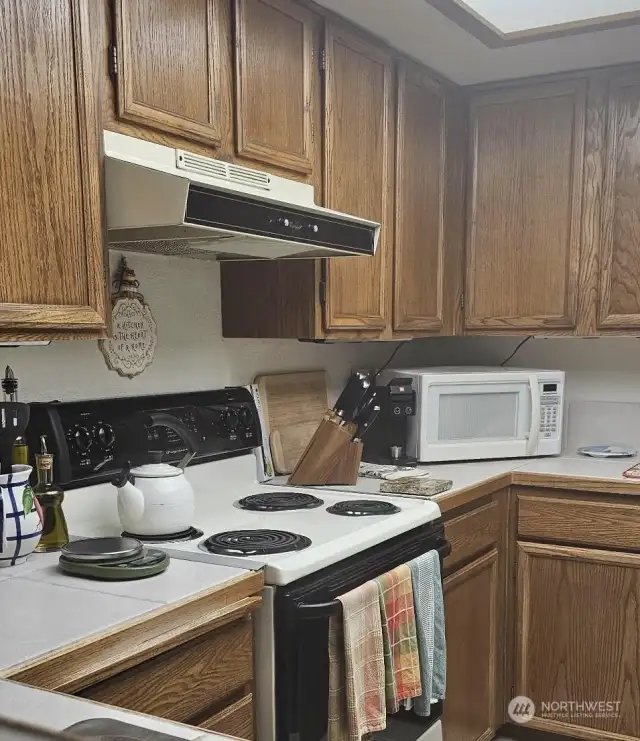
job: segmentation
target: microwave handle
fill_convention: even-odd
[[[540,396],[539,381],[537,376],[533,374],[529,376],[529,383],[531,399],[531,424],[527,441],[526,452],[527,456],[532,456],[536,454],[538,449],[540,422],[540,407],[541,401]]]

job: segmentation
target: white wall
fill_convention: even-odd
[[[251,382],[257,373],[326,368],[331,398],[339,391],[352,367],[367,367],[379,365],[395,347],[393,343],[342,343],[326,345],[299,342],[295,340],[231,340],[222,338],[221,331],[219,267],[217,263],[180,258],[128,254],[128,263],[135,271],[141,285],[140,289],[150,305],[158,326],[158,343],[154,362],[144,373],[133,379],[127,379],[108,369],[96,341],[56,342],[47,347],[0,348],[0,370],[10,363],[20,382],[20,398],[25,401],[66,400],[219,388],[224,386]],[[113,271],[117,264],[119,253],[113,253],[111,260]]]
[[[560,338],[532,339],[523,346],[509,363],[509,366],[549,368],[565,370],[568,374],[567,396],[569,401],[587,400],[640,402],[640,340],[632,337],[590,338]],[[521,338],[505,337],[472,337],[466,338],[447,338],[416,342],[407,350],[408,354],[402,356],[426,365],[451,364],[499,365],[516,347]]]

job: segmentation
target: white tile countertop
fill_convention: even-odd
[[[451,489],[434,497],[434,501],[439,502],[445,497],[489,483],[494,479],[513,473],[528,474],[536,474],[577,479],[596,479],[606,481],[623,483],[632,487],[637,486],[640,496],[640,480],[636,481],[622,477],[622,473],[640,460],[638,456],[624,459],[596,459],[574,454],[540,458],[476,461],[457,463],[440,463],[424,465],[418,467],[429,472],[431,478],[451,480],[453,484]],[[321,488],[352,493],[379,493],[380,480],[360,477],[354,486],[343,485],[327,486]],[[288,476],[279,476],[266,483],[281,487],[286,485]]]
[[[215,587],[249,572],[241,569],[173,559],[165,572],[149,579],[126,582],[110,582],[85,579],[64,574],[57,569],[58,553],[45,554],[32,554],[24,564],[0,570],[0,604],[2,608],[2,624],[0,644],[0,675],[5,674],[13,667],[94,635],[98,635],[118,625]]]
[[[216,741],[225,741],[230,738],[180,724],[174,723],[150,716],[118,709],[88,700],[38,689],[5,680],[0,680],[0,715],[9,719],[42,727],[52,731],[61,731],[79,722],[97,718],[105,718],[135,725],[148,730],[159,732],[187,741],[205,740]]]

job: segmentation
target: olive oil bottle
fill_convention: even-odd
[[[53,480],[53,467],[54,455],[47,452],[46,438],[41,436],[41,453],[35,455],[37,475],[37,483],[34,489],[34,495],[42,510],[43,524],[43,530],[41,538],[35,549],[36,552],[46,552],[59,550],[69,542],[68,529],[62,506],[64,492]]]
[[[11,367],[7,365],[5,371],[5,375],[1,382],[5,402],[18,402],[18,380],[15,376]],[[13,465],[29,465],[29,450],[25,439],[20,435],[15,441],[12,448],[11,461]]]

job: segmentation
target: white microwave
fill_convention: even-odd
[[[564,410],[565,375],[563,371],[555,371],[483,367],[434,368],[385,370],[380,374],[379,383],[384,384],[394,377],[411,379],[416,395],[416,415],[408,418],[407,454],[423,462],[493,459],[556,455],[561,453]]]

